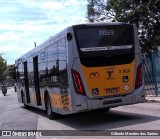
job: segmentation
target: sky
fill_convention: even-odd
[[[8,65],[15,63],[15,60],[30,50],[34,48],[34,41],[38,46],[50,37],[54,35],[68,26],[75,24],[83,23],[87,22],[86,16],[87,8],[87,0],[0,0],[0,54],[3,58],[7,60]]]

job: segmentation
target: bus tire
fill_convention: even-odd
[[[48,94],[47,94],[45,99],[46,109],[47,114],[48,118],[52,120],[58,118],[58,114],[57,114],[53,112],[52,112],[50,99]]]

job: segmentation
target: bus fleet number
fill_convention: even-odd
[[[99,36],[103,36],[108,35],[106,36],[113,35],[114,35],[114,30],[99,30]]]

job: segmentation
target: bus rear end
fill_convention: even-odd
[[[143,81],[143,76],[141,56],[139,43],[136,28],[133,24],[114,23],[108,24],[93,24],[79,25],[73,26],[74,33],[75,37],[75,41],[72,52],[73,57],[71,71],[73,90],[72,101],[74,111],[92,110],[94,109],[109,108],[118,106],[123,105],[133,104],[145,101]]]

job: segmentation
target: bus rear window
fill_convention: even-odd
[[[76,40],[78,48],[81,61],[82,64],[88,66],[92,66],[92,64],[88,63],[91,61],[88,59],[94,60],[94,58],[97,59],[104,59],[100,61],[108,60],[108,62],[102,63],[99,61],[96,62],[100,63],[95,65],[96,66],[106,66],[114,64],[115,65],[122,64],[126,64],[132,62],[134,58],[134,47],[133,26],[131,25],[126,25],[128,26],[122,25],[107,25],[109,26],[104,26],[96,27],[90,26],[78,27],[75,32]],[[108,59],[112,59],[112,63],[109,62],[111,60]],[[120,56],[121,58],[118,57]]]
[[[126,49],[130,49],[133,47],[133,43],[132,30],[131,28],[119,27],[107,27],[105,28],[101,28],[85,29],[77,30],[77,40],[81,51],[96,51],[109,50]]]

